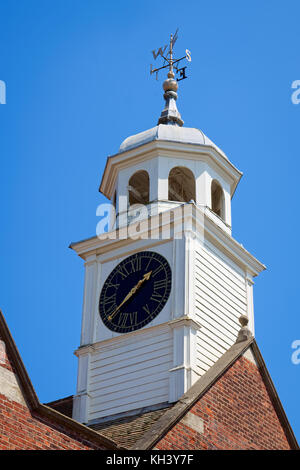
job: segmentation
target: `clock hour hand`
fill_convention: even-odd
[[[108,320],[111,321],[112,319],[123,305],[131,298],[146,280],[149,280],[152,273],[152,271],[146,273],[141,280],[139,280],[137,284],[134,286],[123,300],[119,306],[108,316]]]

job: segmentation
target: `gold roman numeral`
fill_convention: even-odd
[[[125,327],[127,322],[127,320],[129,316],[129,314],[127,313],[120,313],[118,321],[118,325],[122,327]]]
[[[107,289],[109,288],[113,288],[118,289],[120,285],[120,284],[117,283],[115,284],[109,281],[108,283],[107,281]]]
[[[122,267],[118,268],[116,272],[122,276],[122,279],[125,279],[129,274],[124,264]]]
[[[113,303],[106,311],[105,309],[105,314],[108,316],[115,310],[117,306],[116,307],[116,303]]]
[[[106,296],[103,302],[105,306],[111,303],[116,303],[116,293],[114,293],[114,294],[110,296]]]
[[[169,280],[167,279],[162,279],[164,280],[155,281],[154,284],[154,290],[161,289],[166,289],[169,282]]]
[[[131,312],[129,316],[130,316],[130,324],[133,325],[137,324],[137,312]]]
[[[162,264],[160,266],[155,269],[152,273],[152,277],[154,277],[166,267],[164,266],[166,265]]]
[[[142,270],[141,269],[141,257],[137,255],[136,257],[129,261],[131,262],[127,263],[130,265],[131,269],[131,273]]]
[[[163,296],[158,292],[154,291],[150,299],[151,300],[155,301],[159,303],[161,302]]]
[[[136,324],[137,324],[137,312],[132,312],[130,313],[120,313],[118,319],[118,323],[117,321],[118,326],[122,327],[126,327],[126,325],[129,318],[130,325],[132,326]]]
[[[145,311],[147,314],[148,315],[152,314],[151,313],[150,309],[149,308],[148,304],[146,304],[146,305],[142,307]]]
[[[151,255],[148,263],[145,269],[145,271],[147,271],[149,267],[149,266],[152,261],[154,257],[154,255]]]

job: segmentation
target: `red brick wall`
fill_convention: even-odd
[[[0,450],[33,449],[35,450],[40,449],[82,450],[95,448],[92,444],[75,435],[71,435],[69,431],[50,422],[42,420],[36,413],[30,413],[27,407],[7,399],[5,396],[0,394]]]
[[[204,420],[204,434],[199,434],[181,422],[177,423],[154,448],[164,450],[201,449],[205,450],[218,449],[290,449],[289,445],[260,374],[255,364],[242,356],[221,377],[190,410],[190,411]]]
[[[25,405],[7,398],[1,391],[1,380],[0,383],[0,450],[13,450],[20,449],[33,450],[42,449],[46,450],[57,449],[75,450],[96,449],[104,449],[80,436],[68,426],[58,424],[52,421],[48,418],[43,417],[36,411],[32,411]],[[0,336],[0,367],[7,369],[12,372],[16,373],[8,356],[3,342]]]

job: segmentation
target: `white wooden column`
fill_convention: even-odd
[[[224,196],[225,214],[225,223],[229,225],[231,228],[232,223],[231,216],[231,199],[230,188],[228,184],[226,188],[223,188]]]
[[[86,258],[85,269],[85,275],[84,296],[83,307],[82,320],[81,341],[80,346],[84,345],[89,344],[93,342],[94,321],[94,310],[95,312],[97,277],[98,265],[96,256],[94,254]]]
[[[173,259],[172,274],[173,278],[172,283],[172,318],[182,317],[184,313],[185,303],[184,297],[185,295],[185,278],[184,274],[185,264],[185,251],[184,249],[185,241],[182,237],[182,239],[173,239]]]
[[[90,397],[88,393],[89,372],[89,368],[90,352],[86,351],[82,353],[77,353],[78,359],[78,365],[77,388],[77,392],[74,398],[73,407],[73,419],[79,422],[84,423],[88,423],[88,413],[89,403]]]
[[[165,159],[159,156],[158,161],[158,165],[156,166],[157,172],[156,178],[157,195],[157,199],[160,200],[168,200],[168,182],[169,170],[168,161]]]
[[[252,332],[253,336],[255,335],[254,314],[253,290],[253,288],[254,283],[252,276],[248,273],[246,273],[245,281],[246,285],[246,289],[247,307],[247,315],[249,320],[248,327],[251,332]]]
[[[196,235],[193,229],[193,212],[194,208],[193,204],[186,204],[184,207],[184,237],[185,241],[184,252],[185,256],[184,265],[184,277],[185,283],[184,302],[184,306],[183,315],[187,316],[190,318],[194,319],[194,287],[195,267],[194,263],[195,255],[195,241]]]
[[[183,239],[174,239],[174,263],[173,272],[175,276],[173,290],[174,288],[174,305],[173,316],[174,320],[169,324],[173,331],[173,363],[172,367],[169,371],[169,401],[172,402],[176,401],[188,390],[199,377],[196,371],[197,347],[197,330],[201,327],[194,319],[194,253],[195,235],[192,230],[192,217],[193,205],[187,205],[187,210],[184,214],[184,228]]]
[[[183,318],[172,321],[169,325],[173,330],[173,365],[169,372],[169,402],[175,402],[189,389],[198,378],[195,370],[196,368],[196,344],[198,324],[191,320],[183,317]]]
[[[211,207],[211,193],[210,188],[211,182],[211,178],[206,169],[206,165],[204,164],[203,163],[201,170],[202,170],[200,174],[196,179],[196,200],[195,202],[199,205]]]

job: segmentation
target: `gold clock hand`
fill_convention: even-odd
[[[151,275],[152,271],[151,271],[147,273],[143,276],[143,277],[132,290],[133,291],[135,291],[132,293],[135,293],[145,281],[145,280],[149,280],[149,279]]]
[[[112,320],[112,319],[116,314],[118,311],[124,304],[133,294],[134,292],[134,287],[127,295],[115,310],[108,316],[108,320]]]
[[[108,320],[111,321],[118,311],[136,292],[146,280],[149,280],[152,273],[152,271],[151,271],[147,273],[146,273],[141,280],[139,280],[137,284],[133,287],[127,295],[115,310],[108,316]]]

